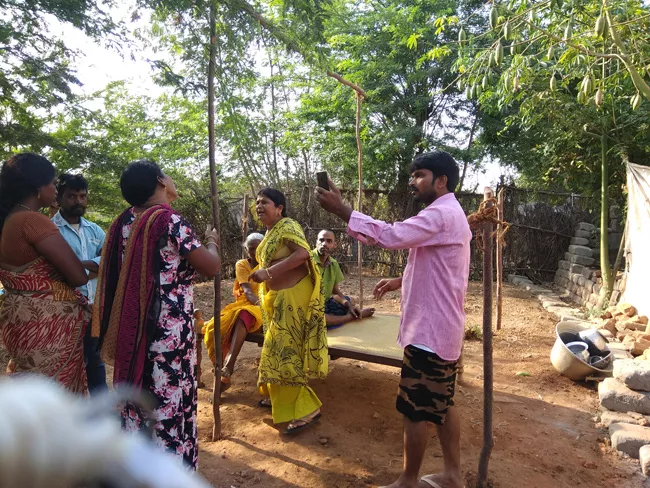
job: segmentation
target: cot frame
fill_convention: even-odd
[[[346,358],[371,363],[402,368],[402,359],[400,359],[355,351],[349,350],[339,347],[329,347],[328,350],[331,361],[341,358]],[[248,342],[256,343],[261,348],[264,340],[263,334],[256,332],[247,335],[246,340]]]

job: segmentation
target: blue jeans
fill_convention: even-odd
[[[98,349],[98,338],[91,337],[91,328],[89,323],[84,339],[84,359],[86,370],[88,385],[88,390],[91,395],[100,394],[108,390],[106,379],[106,371],[105,366],[100,357],[100,353]]]

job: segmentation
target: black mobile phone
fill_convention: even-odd
[[[329,184],[328,181],[328,175],[326,171],[321,171],[323,172],[318,172],[316,173],[317,181],[318,186],[328,191],[330,190]]]

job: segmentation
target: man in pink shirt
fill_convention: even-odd
[[[459,180],[458,167],[452,156],[442,150],[417,155],[410,168],[412,176],[409,187],[414,197],[428,206],[415,216],[401,222],[389,224],[354,211],[342,201],[340,191],[330,182],[330,192],[317,187],[316,197],[322,208],[348,222],[348,233],[363,243],[389,249],[409,249],[408,262],[402,277],[382,280],[375,286],[374,295],[378,300],[387,292],[402,288],[402,312],[398,342],[404,349],[404,357],[396,405],[397,409],[404,417],[404,467],[400,478],[387,488],[461,488],[463,484],[460,467],[460,418],[453,401],[458,363],[463,342],[465,316],[463,307],[469,274],[471,232],[465,215],[453,192]],[[427,421],[436,424],[444,459],[444,472],[418,479],[428,437]]]

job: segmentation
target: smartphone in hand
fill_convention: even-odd
[[[330,190],[329,184],[328,181],[328,175],[326,171],[321,171],[323,172],[318,172],[316,173],[317,181],[318,186],[328,191]]]

